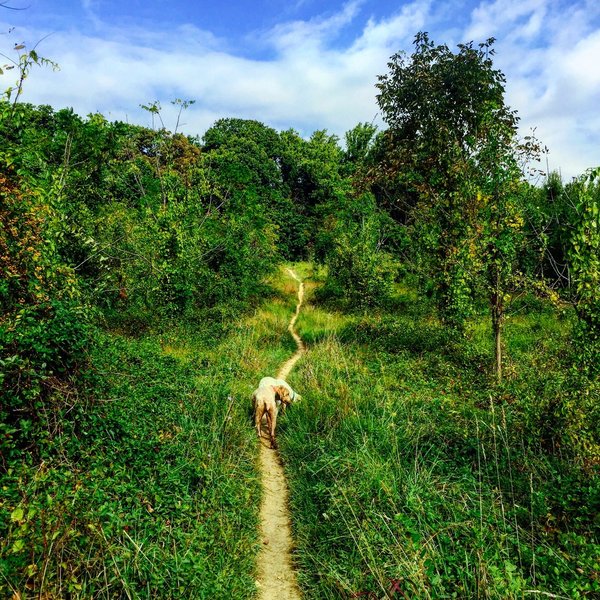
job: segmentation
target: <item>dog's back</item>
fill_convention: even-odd
[[[260,406],[268,406],[271,402],[274,404],[276,395],[273,386],[269,385],[260,385],[253,393],[253,402],[255,407]]]
[[[301,398],[301,396],[295,392],[289,384],[285,380],[281,379],[276,379],[272,377],[265,377],[260,380],[259,384],[259,388],[263,386],[281,386],[287,389],[289,393],[290,399],[290,403],[298,402]]]

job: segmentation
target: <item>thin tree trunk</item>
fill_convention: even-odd
[[[500,319],[495,325],[494,329],[495,345],[496,372],[498,382],[502,382],[502,344],[501,333],[502,326]]]
[[[492,293],[491,298],[492,326],[493,330],[495,353],[495,370],[498,381],[502,381],[502,327],[504,315],[503,299],[498,285]]]

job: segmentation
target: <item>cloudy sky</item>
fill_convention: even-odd
[[[549,148],[549,169],[560,169],[564,179],[581,174],[587,167],[600,165],[600,3],[596,0],[413,0],[231,0],[227,1],[187,0],[0,0],[0,53],[15,59],[14,43],[22,43],[60,64],[60,72],[37,68],[26,82],[24,100],[38,104],[49,104],[57,108],[69,106],[82,116],[98,111],[110,119],[150,125],[150,116],[138,106],[160,100],[166,127],[173,130],[176,119],[170,100],[196,100],[182,117],[182,131],[199,136],[219,117],[254,118],[280,130],[292,127],[305,136],[320,128],[341,136],[360,121],[381,123],[375,99],[377,75],[386,73],[389,56],[402,49],[410,53],[415,33],[427,30],[434,41],[455,47],[457,43],[497,38],[495,63],[507,76],[507,101],[521,116],[521,133],[526,136],[534,127],[538,138]],[[14,83],[14,70],[0,76],[4,88]],[[8,61],[0,56],[0,67]]]

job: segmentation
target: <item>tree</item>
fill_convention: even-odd
[[[330,246],[327,234],[323,235],[322,224],[332,212],[338,212],[351,190],[350,178],[343,173],[343,154],[337,136],[328,134],[326,130],[316,130],[307,141],[292,129],[281,133],[283,145],[281,163],[281,170],[284,187],[296,213],[295,228],[297,237],[296,258],[306,258],[311,254],[318,260],[323,260]]]
[[[540,287],[549,290],[564,290],[570,286],[570,275],[567,254],[569,236],[575,210],[567,189],[563,184],[558,172],[550,172],[540,187],[530,185],[525,208],[525,230],[527,238],[527,246],[520,260],[521,268],[540,283]]]
[[[345,150],[343,154],[343,161],[347,169],[351,174],[356,173],[359,169],[367,166],[370,161],[372,149],[376,138],[377,126],[371,123],[358,123],[354,128],[346,132],[344,139],[345,143]]]
[[[519,241],[521,222],[518,205],[521,155],[534,155],[535,145],[533,139],[518,145],[516,136],[518,117],[504,102],[505,75],[493,67],[493,37],[475,48],[472,42],[458,45],[458,52],[454,53],[445,45],[436,46],[424,32],[415,37],[415,51],[409,59],[404,53],[395,54],[388,65],[389,73],[379,77],[377,100],[387,125],[383,172],[387,178],[395,179],[410,197],[407,207],[408,221],[412,229],[416,263],[433,283],[433,289],[442,317],[449,326],[460,330],[471,309],[475,291],[483,285],[489,302],[495,341],[497,376],[502,375],[501,338],[505,299],[510,285],[514,283],[513,260]]]
[[[182,112],[194,104],[195,100],[187,100],[175,99],[172,104],[179,107],[174,132],[172,133],[166,129],[161,112],[162,108],[159,101],[152,102],[147,105],[140,104],[140,107],[150,113],[152,118],[152,134],[148,142],[148,155],[153,157],[155,173],[161,188],[162,204],[164,208],[168,201],[176,199],[180,180],[173,172],[174,162],[179,157],[179,164],[190,164],[194,159],[181,161],[181,154],[186,154],[185,150],[193,147],[185,144],[188,138],[178,133],[179,124]],[[157,121],[162,127],[156,128]],[[189,183],[189,177],[186,178]]]

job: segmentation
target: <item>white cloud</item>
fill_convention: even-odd
[[[388,54],[386,58],[389,58],[389,52],[398,50],[400,46],[404,47],[411,42],[415,34],[426,25],[430,11],[431,1],[422,1],[405,5],[400,12],[390,18],[377,21],[373,18],[370,18],[361,35],[355,42],[349,52],[356,54],[364,52],[370,55],[373,51],[384,52]]]
[[[370,19],[363,33],[348,51],[332,49],[330,42],[356,17],[359,4],[352,1],[339,13],[326,18],[280,25],[269,31],[268,41],[278,51],[274,59],[261,61],[242,58],[218,49],[225,46],[209,34],[189,26],[165,33],[127,31],[127,36],[109,28],[110,39],[73,34],[57,33],[45,45],[44,52],[62,65],[59,73],[37,71],[28,83],[24,99],[37,103],[49,103],[55,106],[73,106],[80,115],[100,111],[113,118],[147,119],[137,105],[160,98],[169,114],[168,99],[179,97],[198,101],[185,116],[188,133],[202,133],[216,116],[239,116],[258,119],[281,128],[294,127],[307,134],[320,127],[341,135],[360,120],[372,120],[377,111],[374,99],[376,75],[384,71],[387,59],[424,19],[424,10],[419,2],[404,8],[401,14],[380,23]]]
[[[507,102],[517,109],[521,118],[521,131],[524,136],[534,127],[541,142],[551,150],[547,161],[551,169],[560,169],[566,179],[580,174],[588,167],[600,164],[600,121],[596,109],[600,96],[600,31],[594,27],[594,22],[599,13],[598,6],[592,7],[583,2],[569,3],[563,7],[558,0],[498,0],[490,3],[482,3],[473,13],[467,33],[478,32],[498,37],[495,63],[507,76]]]
[[[443,11],[430,0],[416,0],[385,19],[369,16],[358,1],[347,3],[338,13],[305,21],[282,23],[262,34],[263,40],[275,53],[270,59],[248,59],[230,51],[227,41],[189,24],[171,31],[131,29],[122,30],[103,23],[95,37],[74,31],[59,31],[43,42],[39,52],[61,64],[60,73],[36,69],[27,81],[24,99],[34,103],[73,107],[81,116],[98,110],[110,118],[149,125],[151,119],[138,105],[161,99],[166,126],[174,126],[177,110],[168,103],[173,98],[192,99],[197,101],[182,117],[185,133],[201,135],[219,117],[255,118],[279,129],[292,127],[306,135],[322,127],[340,136],[360,121],[371,121],[379,111],[375,101],[377,75],[386,73],[389,56],[401,49],[411,52],[415,33],[426,28],[436,43],[498,38],[495,63],[507,76],[507,101],[521,115],[523,135],[535,126],[542,142],[551,148],[550,163],[567,177],[581,173],[588,166],[600,164],[600,125],[596,107],[600,94],[600,32],[591,25],[590,12],[597,11],[582,0],[561,9],[558,0],[501,0],[482,2],[459,22],[455,4],[453,12],[446,4]],[[340,48],[340,36],[360,25],[354,40]],[[29,39],[41,39],[41,31],[20,32]],[[92,16],[94,2],[83,0]],[[456,41],[438,37],[451,35]]]
[[[99,0],[81,0],[81,5],[85,14],[87,18],[96,28],[101,29],[103,25],[102,21],[97,15],[97,11],[99,3]]]
[[[297,54],[300,48],[304,52],[313,52],[318,51],[328,44],[327,42],[336,37],[345,26],[349,25],[358,13],[360,2],[353,0],[344,5],[341,11],[325,18],[320,17],[305,21],[294,21],[277,25],[265,36],[267,41],[283,55],[292,54]]]
[[[475,39],[480,40],[496,36],[503,31],[506,26],[516,28],[512,36],[526,39],[539,32],[543,18],[550,0],[496,0],[492,2],[483,2],[473,11],[470,25],[465,32],[467,40]]]

